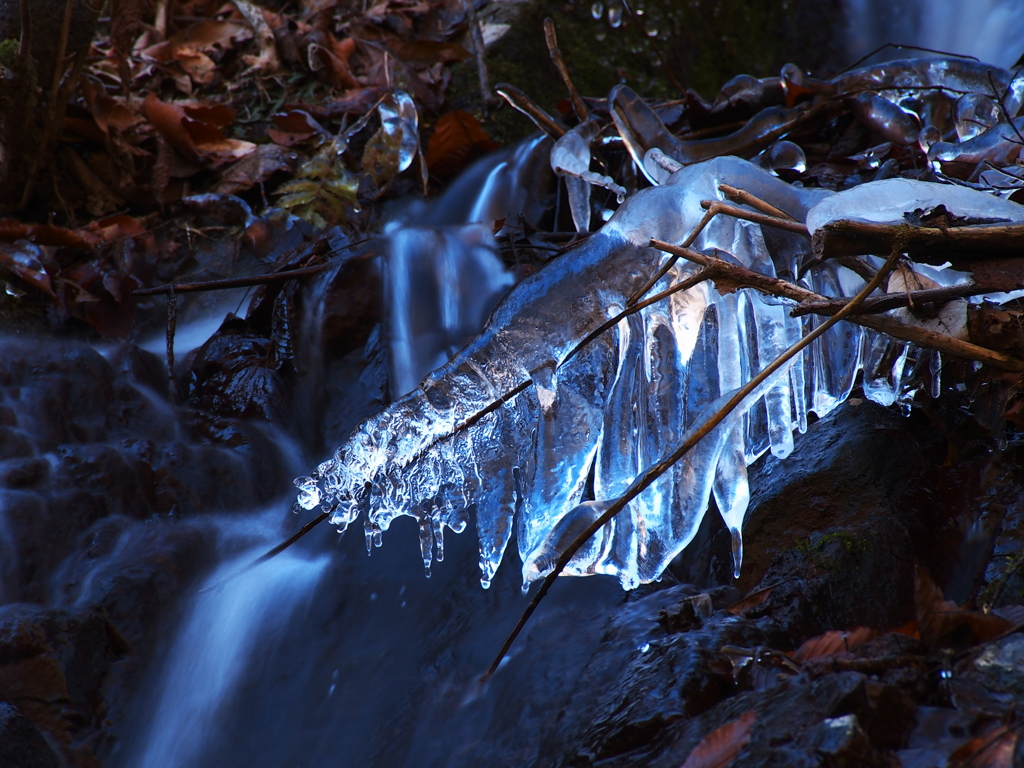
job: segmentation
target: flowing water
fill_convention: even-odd
[[[415,523],[396,521],[389,545],[367,557],[362,537],[318,532],[262,567],[220,583],[303,521],[292,517],[279,521],[288,502],[281,500],[244,520],[208,520],[202,532],[218,542],[204,584],[213,589],[184,602],[181,619],[152,653],[155,663],[138,687],[141,705],[118,713],[117,742],[108,752],[107,764],[124,768],[159,766],[476,766],[493,759],[496,764],[531,764],[542,747],[515,733],[542,721],[563,702],[547,699],[580,673],[599,637],[600,616],[623,599],[613,580],[574,580],[552,593],[541,616],[514,650],[515,678],[502,669],[484,693],[474,684],[525,605],[514,568],[499,572],[490,591],[479,589],[475,536],[450,536],[444,562],[435,565],[430,580],[423,578]],[[401,395],[475,333],[492,305],[512,282],[493,254],[492,229],[504,212],[539,206],[529,196],[539,185],[536,168],[546,166],[549,146],[534,142],[471,168],[432,208],[407,213],[417,226],[391,225],[382,259],[387,305],[387,364],[391,395]],[[1024,38],[1024,6],[1012,1],[898,3],[848,0],[852,51],[865,52],[888,39],[968,52],[1003,66],[1014,63]],[[82,604],[104,579],[114,578],[149,533],[141,523],[129,523],[116,516],[108,529],[91,531],[96,543],[85,562],[62,565],[52,585],[25,585],[25,594],[63,606]],[[197,487],[221,483],[226,507],[261,509],[266,502],[246,484],[274,484],[249,467],[223,466],[224,456],[181,440],[176,419],[150,390],[124,386],[151,441],[160,433],[214,478],[188,479]],[[42,502],[31,489],[5,492],[0,501],[0,601],[21,576],[17,559],[19,527]],[[48,478],[62,460],[44,425],[4,424],[3,429],[25,435],[35,470]],[[123,454],[126,467],[140,447],[127,429],[118,433],[108,417],[94,439]],[[273,461],[285,465],[321,459],[297,454],[280,435],[261,438],[280,445]],[[330,409],[348,408],[335,399],[316,418],[336,431],[353,422]],[[324,380],[324,362],[312,359],[309,381]],[[196,325],[199,341],[213,326],[200,318]],[[567,641],[565,626],[590,627]],[[179,356],[196,343],[179,335]],[[173,516],[177,507],[168,500],[164,514]],[[286,465],[280,475],[296,474]]]

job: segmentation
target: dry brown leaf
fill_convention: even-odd
[[[497,144],[493,142],[479,121],[470,113],[456,110],[445,114],[438,121],[427,147],[426,160],[431,173],[439,178],[446,179],[456,174],[479,156],[496,148]]]
[[[307,66],[321,79],[329,84],[342,89],[357,88],[361,85],[352,72],[349,61],[356,48],[356,41],[351,38],[346,38],[339,42],[330,32],[322,30],[314,30],[306,39],[305,45]]]
[[[743,615],[749,610],[765,602],[775,588],[780,585],[775,584],[756,591],[750,594],[736,603],[727,610],[734,615]]]
[[[983,734],[971,739],[953,752],[946,764],[951,768],[1013,768],[1013,759],[1017,738],[1016,732],[1008,726],[998,725]]]
[[[941,591],[922,567],[918,564],[915,574],[915,606],[920,637],[927,646],[934,646],[950,639],[954,632],[966,632],[969,636],[956,638],[960,642],[974,643],[989,640],[1006,632],[1014,627],[1014,623],[994,614],[986,614],[965,610],[950,601],[945,600]]]
[[[796,661],[800,662],[844,652],[873,639],[883,633],[867,627],[858,627],[847,631],[833,630],[807,640],[794,652],[792,658]]]
[[[163,102],[151,93],[143,104],[144,113],[157,130],[164,135],[174,148],[189,161],[202,163],[207,166],[218,167],[241,158],[253,151],[256,145],[250,142],[227,138],[217,125],[189,116],[189,110],[193,114],[207,114],[217,122],[224,122],[228,108],[217,105],[185,105]]]
[[[306,111],[296,109],[285,113],[278,113],[272,116],[275,128],[268,129],[267,134],[269,138],[277,144],[289,147],[307,140],[315,135],[326,135],[325,129],[310,115]]]
[[[471,53],[461,46],[454,43],[429,40],[411,40],[400,44],[395,51],[396,56],[407,63],[412,64],[430,65],[438,63],[452,63],[462,61],[471,57]]]
[[[108,96],[102,83],[92,77],[82,77],[81,86],[83,95],[96,124],[103,133],[108,134],[111,127],[123,132],[141,122],[141,116],[118,100]]]
[[[275,173],[293,171],[297,158],[295,153],[275,144],[265,144],[257,147],[255,151],[224,170],[220,180],[212,191],[219,194],[237,194],[265,181]]]
[[[749,742],[752,728],[756,718],[756,712],[752,710],[711,732],[698,744],[680,768],[726,768],[735,758],[743,747]]]

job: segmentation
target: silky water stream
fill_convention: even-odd
[[[228,578],[306,520],[281,513],[290,501],[266,497],[288,489],[288,480],[316,462],[381,400],[402,395],[473,336],[491,307],[512,282],[493,255],[491,231],[494,219],[541,204],[526,193],[544,187],[537,174],[547,167],[550,145],[535,142],[475,166],[432,207],[404,214],[415,226],[392,225],[382,237],[382,270],[388,315],[368,341],[360,363],[345,369],[358,386],[340,387],[328,362],[309,354],[301,360],[304,379],[301,446],[275,429],[252,427],[242,437],[251,448],[241,457],[182,439],[179,415],[137,380],[160,390],[160,377],[137,360],[109,356],[109,370],[81,352],[81,399],[114,404],[91,424],[61,413],[45,414],[46,398],[31,399],[47,383],[45,359],[17,368],[10,360],[32,357],[25,348],[7,348],[6,396],[4,427],[32,460],[4,468],[7,485],[0,510],[0,598],[14,584],[24,599],[72,610],[95,602],[108,583],[131,575],[133,558],[161,556],[147,541],[167,533],[167,521],[133,522],[126,511],[138,490],[119,491],[111,516],[91,528],[88,552],[66,563],[44,563],[54,575],[48,583],[32,583],[28,573],[47,568],[19,560],[19,538],[42,509],[89,516],[90,501],[70,491],[46,499],[38,488],[65,472],[81,478],[108,464],[130,474],[142,472],[132,457],[143,457],[173,481],[157,506],[169,518],[188,510],[190,488],[227,514],[177,522],[172,534],[194,562],[193,571],[174,577],[195,584],[179,605],[154,586],[152,592],[176,607],[160,640],[139,644],[150,661],[146,670],[125,670],[134,692],[112,711],[114,739],[99,751],[105,764],[121,768],[235,766],[456,766],[540,764],[545,748],[531,736],[573,700],[573,687],[599,644],[619,646],[602,661],[608,665],[646,651],[626,633],[602,636],[608,611],[622,605],[623,593],[612,579],[567,580],[551,597],[494,679],[481,691],[476,682],[525,606],[516,567],[499,568],[488,591],[480,589],[479,550],[473,533],[447,537],[443,558],[424,579],[417,524],[396,519],[386,545],[367,557],[363,537],[354,531],[340,538],[320,529],[274,560],[235,578]],[[327,275],[308,285],[302,333],[307,351],[317,348]],[[130,629],[130,608],[100,603]],[[94,492],[112,494],[113,485],[94,480]],[[60,423],[75,423],[76,435],[59,435]],[[850,8],[871,14],[870,3],[850,3]],[[112,385],[101,380],[112,370],[119,376]],[[73,355],[62,347],[52,357]],[[39,414],[29,425],[23,413]],[[362,404],[346,402],[356,392]]]
[[[458,749],[468,748],[465,765],[478,764],[471,745],[484,741],[490,727],[504,732],[533,717],[517,706],[502,714],[501,698],[476,699],[475,681],[524,605],[518,580],[511,569],[486,592],[479,588],[476,545],[471,536],[450,537],[444,558],[424,580],[414,525],[395,525],[393,544],[368,556],[361,536],[320,530],[268,563],[238,577],[222,581],[305,521],[290,515],[281,522],[282,504],[261,514],[259,526],[226,517],[218,527],[222,550],[231,553],[205,580],[209,591],[188,600],[180,628],[164,643],[145,687],[156,691],[127,720],[109,762],[125,768],[146,767],[369,765],[459,765]],[[402,395],[473,336],[513,279],[495,256],[491,228],[509,210],[535,211],[542,203],[528,191],[546,188],[548,143],[536,140],[476,165],[430,208],[416,208],[403,214],[417,226],[391,224],[383,237],[381,264],[386,304],[386,353],[382,353],[380,331],[371,334],[363,380],[387,383],[392,395]],[[610,582],[565,590],[551,602],[551,618],[580,624],[601,618],[604,607],[621,601],[620,589]],[[547,640],[560,677],[579,671],[596,639],[566,646],[556,632]],[[318,441],[337,441],[353,426],[327,400],[325,413],[312,418],[324,427]],[[319,293],[330,281],[329,275],[310,287],[304,328],[315,328],[323,309]],[[539,700],[546,687],[542,675],[532,683],[522,678],[516,686],[518,701],[532,689]],[[304,359],[306,379],[322,383],[325,373],[310,369],[323,363]],[[512,749],[531,756],[538,745],[525,743]]]

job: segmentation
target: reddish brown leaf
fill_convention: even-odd
[[[869,641],[880,635],[879,631],[865,627],[859,627],[846,631],[833,630],[807,640],[793,653],[793,660],[800,662],[844,652],[849,650],[856,646]]]
[[[349,37],[339,42],[328,31],[314,30],[306,39],[306,48],[309,66],[321,79],[330,84],[343,89],[356,88],[361,85],[350,70],[349,60],[356,47],[356,41]]]
[[[224,128],[234,123],[236,116],[235,110],[224,104],[210,103],[208,104],[191,104],[183,105],[183,110],[188,117],[219,128]]]
[[[915,577],[915,605],[920,636],[926,645],[933,646],[947,640],[957,631],[966,632],[968,636],[958,638],[960,642],[983,642],[998,636],[1013,628],[1014,624],[1006,619],[994,614],[984,614],[962,609],[952,602],[945,600],[941,591],[934,583],[926,571],[918,564]]]
[[[971,739],[953,752],[946,764],[951,768],[1013,768],[1013,759],[1017,738],[1016,732],[1004,725],[996,725],[984,734]]]
[[[445,114],[438,121],[428,144],[426,159],[428,167],[433,175],[443,179],[452,176],[479,156],[497,147],[477,119],[469,113],[457,110]]]
[[[140,122],[141,118],[135,111],[128,108],[118,101],[107,95],[102,83],[86,76],[81,82],[82,91],[90,111],[97,125],[104,134],[108,133],[111,126],[120,131],[125,131]]]
[[[194,161],[198,160],[198,153],[189,132],[184,125],[185,114],[183,109],[177,105],[161,101],[155,94],[151,93],[147,97],[142,108],[147,118],[160,133],[164,135],[174,148],[188,159]]]
[[[756,719],[756,712],[751,710],[707,735],[693,750],[680,768],[725,768],[733,761],[740,751],[749,741],[753,725]]]
[[[326,133],[325,129],[310,115],[302,110],[293,109],[288,112],[274,114],[272,118],[276,128],[268,129],[267,134],[269,138],[277,144],[288,147],[302,142],[315,135],[322,135]]]
[[[293,171],[296,159],[295,154],[280,146],[273,144],[259,145],[254,152],[225,169],[218,184],[213,189],[214,193],[223,194],[237,194],[267,180],[273,173]]]
[[[727,610],[734,615],[743,615],[749,610],[764,603],[778,584],[774,584],[770,586],[756,591],[750,594],[736,603]]]
[[[462,61],[473,55],[461,46],[454,43],[428,40],[412,40],[400,44],[395,51],[397,57],[408,63],[428,65],[438,63],[450,63]]]

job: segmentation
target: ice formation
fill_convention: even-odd
[[[952,212],[994,204],[1016,221],[1024,220],[1024,208],[974,191],[923,182],[879,181],[842,194],[792,187],[747,161],[725,157],[676,170],[663,186],[638,191],[586,242],[519,284],[495,311],[486,329],[450,361],[426,377],[416,389],[358,427],[345,445],[308,477],[298,479],[301,507],[329,506],[332,523],[343,529],[363,513],[368,546],[376,545],[393,520],[405,514],[419,521],[424,564],[443,557],[443,529],[464,530],[474,507],[483,584],[490,583],[515,529],[526,581],[544,575],[547,561],[645,469],[670,452],[721,396],[742,385],[801,336],[813,320],[790,317],[786,305],[746,289],[722,295],[711,284],[698,285],[621,320],[615,329],[573,354],[581,340],[626,306],[627,299],[655,273],[664,255],[646,246],[652,237],[679,243],[702,216],[701,200],[723,199],[717,184],[726,179],[814,226],[836,218],[890,218],[944,200]],[[888,405],[897,399],[908,362],[908,346],[845,324],[832,330],[756,401],[647,489],[570,564],[569,572],[615,574],[626,589],[655,579],[692,538],[712,496],[734,536],[737,570],[741,554],[740,533],[748,499],[746,466],[767,451],[784,458],[793,448],[793,430],[805,430],[809,410],[823,416],[847,397],[860,368],[867,396]],[[766,274],[797,274],[799,253],[772,259],[758,225],[719,215],[693,245]],[[826,296],[852,295],[864,284],[860,276],[827,261],[808,274],[809,287]],[[675,266],[653,290],[663,289],[692,270]],[[583,499],[592,473],[594,500]]]
[[[817,108],[805,102],[785,109],[769,105],[728,137],[683,141],[674,137],[651,107],[622,85],[608,94],[608,110],[626,150],[654,186],[632,193],[599,231],[515,287],[494,311],[486,328],[450,360],[382,412],[359,425],[344,445],[307,477],[298,478],[298,508],[324,507],[341,531],[362,515],[368,547],[380,546],[382,533],[401,515],[418,521],[424,565],[442,559],[444,528],[460,532],[475,518],[483,586],[489,585],[514,534],[526,583],[542,577],[570,543],[644,472],[668,455],[730,395],[821,321],[815,317],[791,317],[789,303],[746,289],[721,293],[708,281],[645,307],[583,345],[657,273],[666,255],[649,247],[651,238],[680,244],[704,216],[702,201],[723,201],[722,182],[765,200],[815,233],[837,219],[898,223],[942,206],[949,215],[975,220],[1024,222],[1024,206],[963,186],[896,178],[866,182],[841,193],[787,184],[770,170],[801,168],[806,161],[801,147],[781,137]],[[614,574],[625,589],[656,579],[694,536],[712,497],[733,537],[734,568],[738,574],[742,557],[741,532],[749,498],[747,466],[768,451],[781,458],[793,451],[794,431],[805,431],[810,411],[822,417],[847,398],[860,372],[865,396],[885,405],[906,401],[905,383],[913,369],[923,366],[937,389],[939,355],[846,322],[833,327],[618,514],[571,560],[566,574]],[[788,64],[778,81],[744,79],[722,103],[743,97],[768,102],[782,92],[845,100],[863,125],[893,142],[926,148],[935,174],[978,157],[1006,161],[1008,126],[981,97],[965,100],[963,94],[1000,88],[1006,114],[1015,115],[1024,104],[1024,76],[961,60],[907,60],[848,72],[830,81],[815,81]],[[811,242],[797,235],[774,235],[771,251],[759,224],[725,215],[713,217],[691,246],[766,275],[798,280],[823,297],[854,296],[865,279],[833,261],[812,259]],[[580,231],[589,228],[591,184],[622,194],[613,178],[591,171],[590,148],[600,128],[590,119],[563,135],[550,151],[551,168],[566,181],[573,221]],[[921,264],[889,280],[889,291],[953,284],[966,276]],[[962,324],[963,304],[950,303],[931,323],[953,335]],[[694,266],[676,264],[649,292],[657,293],[693,274]],[[960,101],[956,120],[936,124],[931,110],[935,100]],[[870,155],[882,145],[858,158],[864,168],[885,170]],[[730,156],[733,151],[757,156],[754,163]],[[906,323],[920,322],[904,310],[894,311]]]

